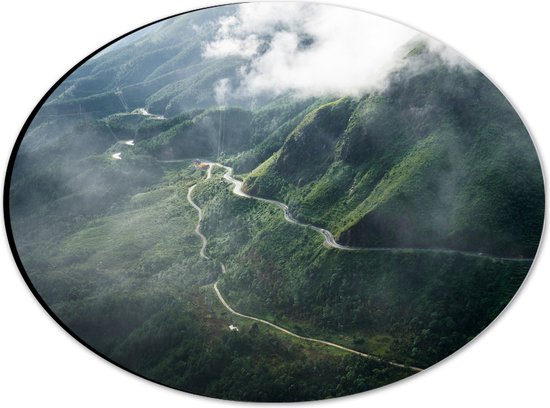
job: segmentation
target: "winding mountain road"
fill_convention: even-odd
[[[289,222],[318,232],[323,235],[325,244],[326,246],[342,250],[355,251],[363,249],[363,248],[347,246],[337,243],[331,232],[325,229],[301,222],[295,219],[291,214],[288,206],[281,202],[274,200],[253,196],[246,193],[242,190],[243,182],[233,177],[233,168],[220,164],[221,163],[206,162],[209,166],[209,175],[206,177],[209,178],[211,174],[211,170],[214,165],[222,168],[227,171],[223,174],[223,179],[233,184],[234,186],[232,191],[235,195],[256,200],[274,205],[282,210],[285,220]]]
[[[325,229],[309,224],[300,222],[292,216],[287,205],[281,202],[275,200],[258,197],[248,194],[242,190],[243,182],[233,177],[233,168],[221,164],[216,162],[202,161],[209,165],[207,175],[207,180],[211,177],[213,165],[225,169],[223,179],[234,185],[232,191],[235,195],[271,204],[281,209],[283,212],[285,220],[289,222],[315,231],[319,233],[323,236],[325,246],[341,250],[352,251],[383,251],[404,252],[413,250],[417,252],[432,253],[436,252],[439,253],[460,254],[472,257],[488,258],[497,261],[533,262],[533,258],[524,258],[502,257],[494,256],[484,253],[464,251],[450,249],[428,248],[411,248],[389,247],[358,247],[342,245],[337,242],[331,232]]]
[[[207,239],[200,230],[200,224],[202,220],[202,209],[197,205],[193,201],[191,197],[193,191],[196,186],[196,184],[188,188],[187,198],[188,202],[197,210],[198,214],[198,222],[194,230],[196,234],[200,237],[202,244],[200,251],[200,256],[205,259],[210,259],[205,253],[207,243]]]
[[[226,309],[230,311],[233,314],[240,317],[262,323],[270,326],[286,334],[305,341],[317,343],[332,347],[381,362],[397,367],[407,369],[418,372],[422,371],[423,369],[391,361],[387,361],[381,358],[336,344],[331,342],[314,338],[302,336],[281,327],[275,324],[265,320],[244,314],[238,312],[231,308],[227,302],[226,302],[218,288],[218,282],[215,282],[214,289],[219,299]]]
[[[321,344],[377,361],[385,363],[389,365],[418,372],[422,371],[421,368],[410,366],[392,361],[388,361],[376,356],[358,351],[338,344],[319,339],[299,335],[289,330],[263,319],[237,312],[229,305],[222,295],[218,287],[218,280],[214,284],[214,290],[218,298],[224,307],[231,313],[242,318],[262,323],[293,337],[306,341]],[[243,192],[241,188],[242,182],[232,177],[233,169],[218,163],[209,163],[206,180],[211,178],[213,165],[223,167],[227,171],[222,178],[234,184],[233,192],[237,195],[271,203],[277,206],[283,210],[287,221],[301,225],[310,227],[309,225],[300,223],[293,218],[289,213],[286,205],[273,200],[253,197]],[[205,253],[207,243],[207,239],[200,230],[201,221],[203,217],[201,208],[192,200],[192,194],[197,184],[195,184],[188,188],[187,199],[190,204],[198,213],[198,221],[194,232],[200,237],[202,244],[200,252],[200,256],[204,259],[210,259]],[[339,248],[341,246],[335,242],[330,232],[314,227],[317,230],[326,231],[329,235],[324,234],[326,244]],[[226,274],[226,269],[224,264],[220,262],[220,266],[222,274]],[[348,249],[346,246],[339,249]]]

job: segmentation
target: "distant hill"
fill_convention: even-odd
[[[183,15],[164,21],[146,29],[144,33],[138,32],[112,46],[81,66],[60,85],[42,109],[42,115],[63,115],[90,114],[96,117],[104,117],[110,114],[144,107],[152,113],[173,116],[191,110],[216,106],[214,90],[215,83],[222,78],[234,79],[238,76],[237,68],[243,63],[242,59],[232,57],[212,59],[202,58],[203,45],[214,38],[217,28],[212,22],[218,18],[235,12],[235,6],[228,6],[209,9]],[[239,100],[234,98],[227,102],[242,106],[250,104],[250,100]],[[254,104],[262,103],[261,99]]]

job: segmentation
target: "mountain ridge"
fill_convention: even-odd
[[[527,132],[504,97],[495,93],[494,88],[482,74],[457,67],[450,67],[426,50],[414,54],[409,64],[419,64],[418,58],[432,60],[431,69],[406,78],[404,88],[397,87],[410,67],[406,65],[393,74],[393,80],[386,89],[367,96],[355,103],[353,112],[344,114],[337,119],[346,126],[344,131],[332,129],[318,120],[311,124],[311,118],[323,115],[321,107],[311,113],[287,138],[280,151],[246,178],[245,190],[264,196],[271,196],[287,201],[296,216],[331,229],[342,243],[357,246],[436,247],[493,253],[497,255],[534,257],[542,228],[533,224],[533,219],[541,219],[542,215],[522,212],[521,205],[527,205],[528,200],[536,200],[540,209],[544,199],[540,193],[542,182],[538,160]],[[424,96],[419,100],[410,100],[410,89],[415,90],[426,85]],[[502,232],[496,236],[479,227],[489,221]],[[490,211],[501,207],[514,208],[514,213],[498,215]],[[324,163],[322,168],[311,169],[312,155]],[[432,101],[444,98],[446,102],[446,112],[439,108]],[[465,88],[458,97],[455,90],[459,83]],[[506,179],[502,175],[508,166],[513,169]],[[509,230],[522,223],[528,227]],[[314,134],[318,137],[312,142],[307,139]],[[474,211],[471,207],[472,201],[479,205]],[[332,140],[328,145],[322,140]]]

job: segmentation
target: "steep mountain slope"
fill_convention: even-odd
[[[405,65],[393,74],[384,90],[372,93],[357,101],[343,99],[322,107],[309,114],[287,138],[282,148],[247,177],[246,189],[261,195],[278,197],[289,203],[295,216],[331,229],[342,243],[367,247],[449,248],[514,257],[534,257],[542,227],[544,200],[541,173],[537,157],[528,133],[510,104],[482,74],[470,68],[451,65],[419,44],[405,59]]]

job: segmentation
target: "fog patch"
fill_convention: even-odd
[[[227,96],[231,91],[231,82],[229,78],[223,78],[215,83],[214,88],[215,99],[218,106],[222,107],[226,104]]]
[[[422,37],[431,53],[438,54],[441,59],[448,65],[452,67],[458,67],[467,70],[475,70],[475,68],[460,54],[452,48],[447,46],[441,42],[437,40],[424,36]]]

